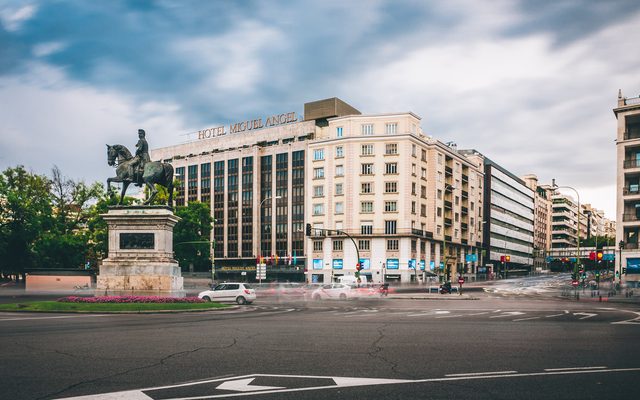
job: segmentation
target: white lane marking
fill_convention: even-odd
[[[494,310],[493,313],[497,313],[502,311],[500,309],[498,310]]]
[[[470,373],[448,374],[445,375],[445,377],[457,377],[476,376],[497,375],[510,374],[514,374],[518,372],[516,371],[495,371],[493,372],[486,372]]]
[[[498,318],[514,316],[519,315],[523,315],[526,313],[522,312],[516,311],[513,311],[509,312],[504,312],[500,315],[492,316],[488,318]]]
[[[513,322],[523,321],[530,320],[539,319],[542,317],[530,317],[528,318],[514,319]]]
[[[463,315],[459,314],[461,315],[451,315],[445,316],[435,317],[435,319],[448,318],[453,318],[462,317]]]
[[[432,312],[428,312],[426,313],[409,314],[405,315],[408,317],[410,317],[425,316],[429,315],[433,315],[433,313]]]
[[[459,381],[469,380],[545,376],[567,375],[640,371],[640,368],[620,368],[618,369],[592,369],[549,371],[533,373],[514,373],[507,371],[498,374],[482,375],[447,376],[440,378],[432,378],[413,380],[379,379],[321,376],[275,375],[259,374],[199,381],[182,384],[142,389],[123,392],[117,392],[67,398],[63,400],[123,400],[127,399],[144,400],[150,399],[143,394],[144,391],[159,390],[196,385],[244,378],[267,377],[333,379],[336,385],[329,385],[299,388],[283,389],[204,396],[166,399],[170,400],[188,400],[221,398],[269,394],[333,389],[343,386],[366,386],[392,384],[402,384]]]
[[[582,320],[593,317],[599,315],[595,313],[585,313],[579,312],[581,313],[573,313],[574,316],[578,316],[581,315],[584,317],[580,318],[578,319],[581,320]]]
[[[565,315],[564,312],[563,314],[559,314],[549,315],[545,316],[545,318],[549,318],[561,316]]]
[[[435,311],[435,314],[450,314],[450,311]]]
[[[590,370],[601,369],[605,369],[608,367],[604,366],[594,366],[592,367],[577,367],[561,368],[545,369],[543,370],[549,372],[560,371],[571,371]]]
[[[216,389],[225,390],[245,392],[283,389],[283,387],[269,386],[265,386],[251,385],[251,382],[256,378],[247,378],[238,380],[226,381],[219,385]]]
[[[466,314],[469,316],[473,316],[480,315],[488,314],[488,312],[481,312],[479,313]]]
[[[36,317],[10,318],[0,318],[0,322],[9,321],[23,321],[33,320],[56,319],[80,318],[95,317],[106,317],[115,316],[119,314],[92,314],[90,315],[70,315],[58,316]]]
[[[640,324],[640,312],[630,311],[630,312],[635,314],[638,315],[638,316],[632,319],[623,321],[613,322],[610,324],[631,324],[635,325],[636,324]]]

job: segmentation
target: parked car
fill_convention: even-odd
[[[204,300],[222,302],[231,301],[241,305],[244,304],[251,304],[256,298],[256,294],[254,289],[246,283],[230,283],[220,283],[211,290],[207,290],[198,294],[198,297]]]
[[[321,286],[313,291],[310,298],[314,300],[333,299],[345,300],[358,297],[358,293],[350,286],[346,284],[338,283],[328,283]]]

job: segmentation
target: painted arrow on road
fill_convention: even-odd
[[[580,318],[579,319],[581,320],[593,317],[599,315],[595,313],[573,313],[574,316],[578,316],[581,315],[584,317]]]
[[[283,387],[269,386],[265,386],[251,385],[251,382],[256,378],[248,378],[244,379],[227,381],[218,386],[217,385],[217,389],[224,390],[236,391],[247,392],[251,391],[272,390],[283,389]]]

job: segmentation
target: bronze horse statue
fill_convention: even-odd
[[[150,194],[149,198],[144,202],[145,205],[150,204],[158,192],[154,185],[157,184],[167,188],[169,196],[167,205],[172,207],[173,199],[173,178],[174,170],[171,164],[155,161],[145,163],[143,172],[141,177],[134,173],[135,176],[131,176],[129,168],[134,159],[129,150],[123,145],[116,144],[111,146],[107,144],[107,156],[108,166],[116,166],[116,177],[107,178],[107,189],[111,194],[111,182],[118,182],[122,183],[122,188],[118,205],[123,205],[123,199],[129,184],[139,182],[144,183],[149,188]]]

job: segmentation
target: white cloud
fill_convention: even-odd
[[[150,146],[157,147],[176,143],[178,139],[176,132],[184,131],[178,107],[173,104],[151,102],[138,105],[125,94],[101,90],[72,83],[66,79],[64,71],[41,64],[33,64],[25,75],[7,77],[0,79],[0,98],[13,99],[0,107],[0,120],[2,124],[0,135],[0,169],[23,164],[27,168],[41,174],[49,174],[53,165],[59,166],[65,175],[90,182],[97,181],[103,182],[115,172],[106,163],[106,144],[122,144],[132,149],[137,141],[137,128],[145,128]]]
[[[7,7],[0,10],[0,23],[7,31],[12,32],[18,31],[24,23],[33,17],[37,11],[37,6],[30,4],[18,8],[12,7]]]
[[[39,57],[45,57],[63,50],[67,46],[61,42],[53,42],[47,42],[38,44],[34,46],[32,51],[34,56]]]

